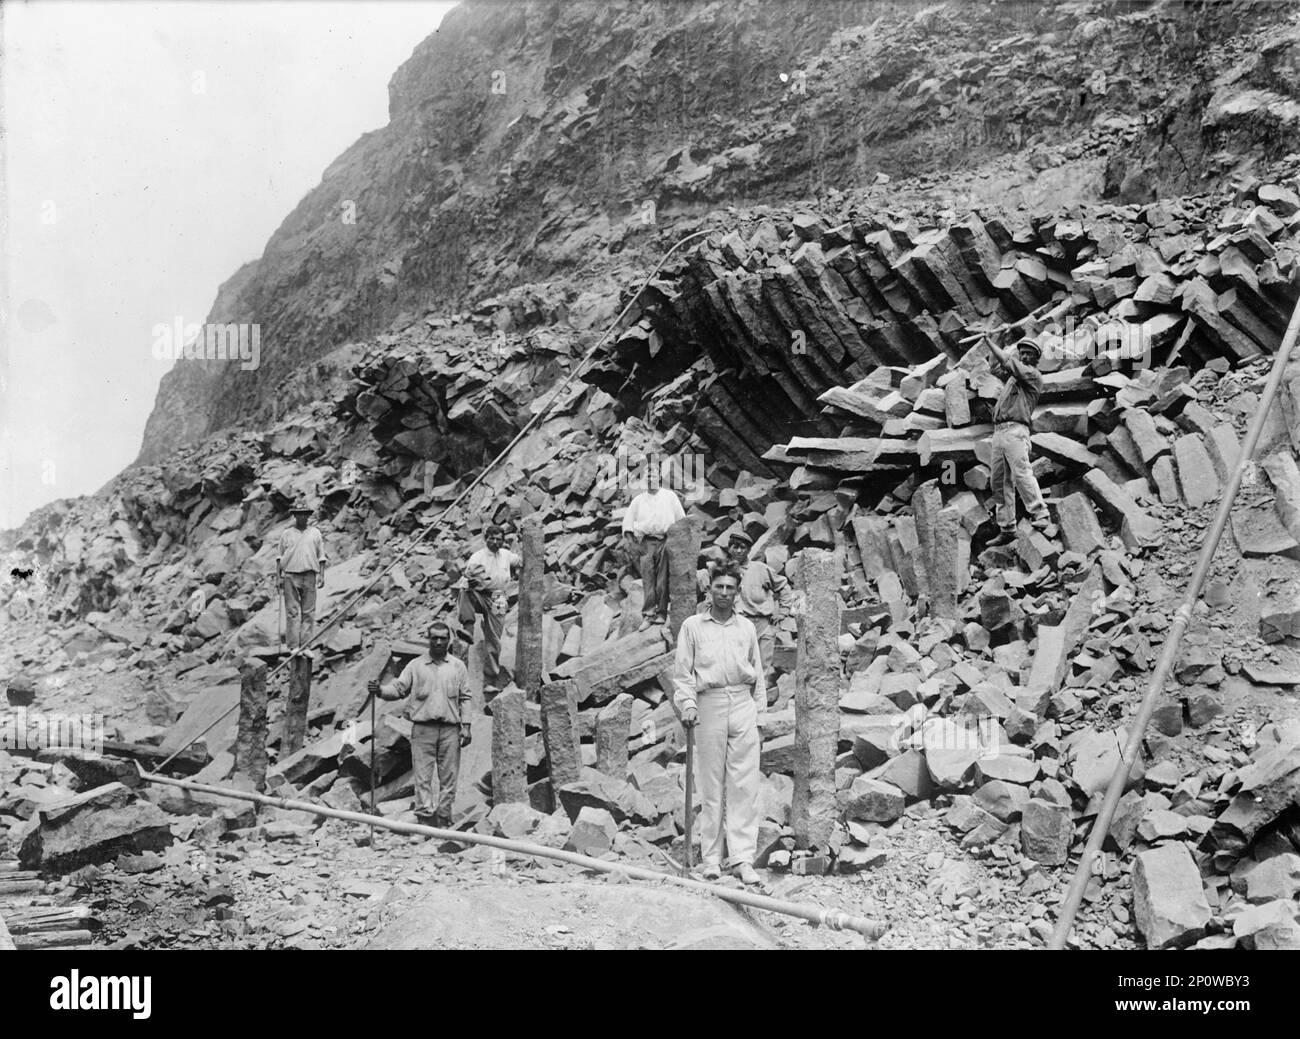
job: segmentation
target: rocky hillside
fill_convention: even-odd
[[[1258,24],[1286,18],[1276,5],[1214,4],[822,2],[796,5],[779,0],[628,5],[544,0],[514,4],[470,1],[455,9],[392,78],[389,125],[365,136],[337,159],[269,241],[262,256],[223,285],[209,320],[261,324],[263,364],[255,373],[219,363],[181,362],[163,380],[138,460],[149,463],[219,427],[266,424],[297,402],[282,386],[338,345],[374,336],[403,314],[451,313],[510,287],[557,278],[568,292],[610,275],[626,286],[628,271],[659,251],[659,231],[728,205],[777,204],[851,190],[878,177],[955,176],[1005,156],[1036,171],[1069,165],[1039,185],[1057,200],[1107,191],[1133,202],[1188,189],[1231,165],[1224,154],[1267,158],[1286,150],[1294,81],[1291,37],[1276,37],[1257,55],[1248,33]],[[981,171],[985,197],[1015,203],[1016,192],[1000,171]],[[1120,140],[1088,140],[1088,129],[1137,117],[1137,131]]]
[[[1300,157],[1289,150],[1300,29],[1273,5],[750,4],[646,7],[467,4],[393,78],[393,122],[342,156],[267,248],[225,286],[214,317],[265,323],[262,370],[240,375],[183,361],[165,382],[140,461],[95,497],[47,505],[2,541],[0,670],[14,703],[107,714],[114,736],[153,761],[210,729],[177,764],[217,782],[229,777],[239,668],[248,658],[280,659],[272,546],[295,497],[315,501],[331,561],[318,616],[367,591],[316,647],[308,745],[289,754],[272,725],[272,788],[336,807],[359,807],[376,745],[383,815],[408,815],[410,754],[398,718],[361,719],[365,680],[410,656],[423,624],[449,611],[463,560],[489,521],[539,520],[546,540],[542,670],[576,684],[567,751],[528,704],[524,803],[496,803],[477,652],[470,653],[475,737],[464,761],[456,825],[641,862],[680,850],[682,742],[664,676],[672,646],[657,627],[638,633],[640,591],[618,546],[624,491],[611,476],[619,452],[659,448],[699,476],[689,510],[707,552],[741,529],[797,585],[808,558],[841,625],[834,796],[813,846],[795,848],[794,616],[784,618],[763,753],[762,860],[782,891],[813,882],[825,903],[887,920],[886,946],[1040,946],[1119,752],[1296,299],[1300,262]],[[1080,946],[1296,947],[1300,841],[1295,815],[1300,675],[1300,362],[1292,364],[1107,846],[1074,937]],[[143,940],[121,910],[148,872],[186,889],[195,852],[238,841],[240,920],[223,897],[201,934],[211,944],[347,944],[261,892],[269,839],[338,846],[310,815],[256,817],[168,791],[99,788],[70,762],[0,757],[0,852],[57,872],[94,862],[67,882],[114,904],[107,930],[123,944],[166,942],[176,916]],[[995,379],[971,329],[1016,326],[1043,345],[1047,385],[1035,423],[1035,466],[1054,524],[992,549],[987,440]],[[671,243],[702,228],[710,232],[661,269],[604,350],[446,524],[441,510],[543,407]],[[44,850],[63,822],[129,798],[140,828],[133,855],[87,838],[61,859]],[[519,615],[510,611],[502,661],[513,661]],[[356,225],[330,215],[357,200]]]

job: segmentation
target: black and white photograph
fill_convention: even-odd
[[[843,969],[839,999],[954,970],[934,1017],[972,1015],[957,993],[999,990],[980,1018],[1042,1003],[1087,1024],[1172,1014],[1230,1029],[1286,996],[1243,951],[1300,951],[1300,2],[1223,0],[3,0],[0,30],[0,947],[21,953],[24,998],[40,1013],[103,1011],[168,1027],[195,1013],[194,960],[161,952],[406,951],[404,957],[276,957],[319,990],[396,970],[420,994],[433,951],[913,952]],[[266,961],[238,955],[201,968],[226,985],[269,981]],[[1024,953],[1014,960],[924,960],[960,951]]]

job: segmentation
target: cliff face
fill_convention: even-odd
[[[138,462],[151,462],[219,427],[260,425],[286,414],[285,381],[340,344],[373,336],[407,312],[452,311],[513,286],[564,276],[596,280],[626,261],[637,264],[655,231],[721,206],[820,197],[889,177],[948,176],[998,158],[1070,142],[1101,118],[1153,114],[1174,97],[1211,97],[1214,75],[1189,57],[1254,20],[1282,15],[1234,5],[920,4],[861,1],[794,4],[776,0],[626,5],[542,0],[515,4],[470,1],[455,9],[395,74],[390,85],[390,124],[364,136],[336,160],[270,239],[262,256],[224,284],[209,320],[261,325],[261,367],[183,360],[163,379]],[[1148,154],[1113,159],[1112,190],[1150,196],[1200,178],[1198,154],[1172,163],[1167,145],[1143,139]]]

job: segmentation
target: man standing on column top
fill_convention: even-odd
[[[697,777],[701,800],[700,855],[704,880],[720,878],[724,842],[723,789],[726,784],[725,840],[728,865],[745,885],[762,883],[752,864],[757,850],[760,743],[759,728],[765,718],[767,701],[760,648],[753,624],[733,611],[740,575],[727,564],[713,570],[710,585],[710,610],[687,617],[678,634],[674,676],[674,700],[686,728],[698,727]]]
[[[1024,503],[1034,526],[1040,530],[1049,524],[1049,514],[1030,464],[1031,427],[1033,410],[1043,390],[1043,378],[1036,368],[1041,352],[1034,342],[1021,339],[1016,346],[1017,357],[1003,349],[987,335],[985,339],[997,363],[1009,374],[993,410],[994,430],[991,445],[991,480],[996,520],[1000,531],[994,544],[1008,544],[1015,536],[1017,491]],[[1006,338],[1011,344],[1024,335],[1023,329],[1013,328]]]
[[[642,624],[638,630],[645,630],[653,625],[666,623],[669,599],[669,574],[666,538],[668,529],[685,515],[681,502],[672,490],[660,486],[660,468],[658,456],[650,456],[647,467],[647,489],[634,497],[623,519],[622,529],[625,537],[631,542],[638,557],[644,595]]]
[[[465,631],[461,637],[472,642],[475,617],[481,617],[484,634],[484,691],[486,695],[499,692],[508,680],[500,665],[500,640],[508,605],[508,595],[511,583],[517,577],[522,561],[520,556],[504,547],[504,528],[492,523],[485,530],[485,547],[473,553],[467,561],[464,574],[466,587],[461,588],[458,605],[458,618]]]
[[[368,683],[368,692],[385,700],[408,699],[403,714],[412,724],[410,743],[414,776],[415,812],[419,823],[443,828],[451,826],[457,783],[461,749],[471,742],[470,708],[471,700],[466,666],[458,659],[448,655],[450,629],[445,623],[435,622],[428,630],[428,654],[412,660],[395,681],[382,685],[374,679]],[[436,803],[433,794],[435,769],[438,782],[438,797]]]
[[[286,623],[286,641],[291,652],[297,651],[313,634],[317,588],[323,587],[326,555],[320,530],[307,522],[313,509],[300,499],[290,508],[296,525],[284,530],[280,537],[277,556],[277,571],[284,599]]]

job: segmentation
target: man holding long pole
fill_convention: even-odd
[[[414,776],[416,817],[421,824],[444,828],[451,826],[457,784],[461,749],[471,742],[470,708],[471,699],[466,666],[457,658],[448,654],[451,638],[449,625],[436,621],[428,630],[428,654],[412,660],[395,681],[381,685],[376,679],[368,683],[370,694],[388,700],[407,699],[403,714],[413,723],[410,743]],[[437,778],[437,799],[434,795],[435,770]]]
[[[700,840],[703,879],[710,880],[721,877],[724,837],[729,868],[747,885],[762,884],[753,864],[757,849],[760,743],[759,728],[765,716],[767,704],[761,652],[753,623],[735,612],[734,605],[740,578],[735,569],[724,565],[714,569],[709,587],[710,610],[687,617],[678,635],[675,664],[675,701],[686,729],[698,727],[698,784],[701,801]],[[725,824],[723,816],[724,781],[726,793]]]

